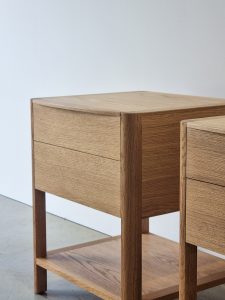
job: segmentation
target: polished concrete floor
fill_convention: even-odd
[[[33,295],[32,244],[32,211],[30,207],[0,195],[0,300],[42,300],[46,299],[53,300],[97,300],[98,298],[80,289],[60,278],[50,273],[48,276],[48,294],[44,296]],[[52,249],[69,245],[102,238],[104,235],[100,233],[49,214],[47,215],[48,241],[48,249]],[[198,299],[205,300],[225,300],[225,287],[221,286],[216,288],[199,293]]]

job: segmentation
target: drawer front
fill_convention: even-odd
[[[113,215],[120,216],[120,162],[115,160],[100,157],[64,148],[38,142],[34,142],[34,154],[35,188],[85,205]]]
[[[223,254],[225,254],[225,187],[218,186],[211,184],[189,179],[187,179],[186,194],[186,242]]]
[[[83,113],[67,110],[54,108],[33,104],[34,140],[75,150],[113,159],[120,160],[120,116],[108,116]]]
[[[188,127],[187,134],[187,177],[220,185],[225,186],[225,135],[189,128]]]

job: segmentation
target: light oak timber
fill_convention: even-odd
[[[225,101],[221,99],[215,100],[208,98],[204,98],[143,92],[136,92],[132,93],[121,93],[97,95],[88,95],[80,97],[45,98],[36,100],[33,100],[34,106],[34,110],[37,111],[36,124],[36,136],[41,136],[38,139],[61,145],[67,140],[64,147],[73,147],[102,156],[108,156],[120,159],[119,155],[120,147],[120,122],[119,122],[121,111],[130,111],[129,106],[135,105],[137,113],[141,116],[142,124],[142,147],[143,151],[142,168],[143,172],[142,177],[142,217],[145,218],[179,210],[179,122],[184,119],[195,118],[225,114]],[[119,108],[118,104],[119,102],[123,107],[118,115],[113,113]],[[101,154],[105,147],[107,147],[109,154]],[[91,138],[95,142],[88,145],[85,144],[90,142],[86,135]],[[97,111],[101,106],[107,108],[107,111]],[[81,113],[88,104],[88,113]],[[108,124],[106,128],[100,129],[102,123]],[[96,129],[96,137],[90,129],[92,127]],[[61,125],[55,127],[54,123],[58,124],[57,119]],[[75,129],[68,132],[67,127]],[[46,108],[48,113],[46,117],[44,112]],[[89,124],[84,126],[84,129],[82,129],[82,124]],[[143,113],[143,105],[146,107]],[[196,107],[192,107],[195,102]],[[56,122],[51,122],[52,118]],[[64,126],[64,123],[70,126]],[[68,121],[66,116],[68,113]],[[191,99],[190,103],[187,102]]]
[[[200,109],[206,107],[224,106],[224,99],[203,97],[173,94],[145,91],[137,91],[133,92],[129,92],[94,94],[73,96],[53,97],[33,99],[34,104],[39,104],[45,106],[58,108],[68,110],[80,111],[86,113],[110,115],[118,116],[122,113],[129,113],[142,114],[151,112],[152,113],[174,111],[193,109]]]
[[[146,219],[142,219],[142,233],[149,233],[150,231],[150,227],[149,229],[150,225],[149,218],[144,218]]]
[[[99,210],[121,217],[122,248],[118,245],[114,247],[111,242],[98,243],[98,246],[106,244],[112,248],[111,262],[107,260],[111,250],[107,248],[107,259],[103,249],[98,248],[97,260],[104,268],[103,273],[110,276],[103,279],[102,269],[100,277],[94,272],[95,267],[84,264],[88,269],[83,276],[79,270],[82,266],[77,267],[78,272],[70,266],[67,256],[77,251],[91,252],[95,245],[90,245],[79,248],[70,248],[50,253],[48,258],[37,258],[37,266],[49,269],[96,294],[104,299],[140,299],[142,289],[142,299],[171,299],[177,296],[178,288],[178,252],[164,239],[152,238],[149,244],[150,251],[143,247],[141,241],[151,235],[147,234],[149,217],[179,210],[179,146],[180,138],[179,133],[180,121],[184,119],[214,116],[225,114],[225,100],[149,92],[129,92],[97,95],[87,95],[36,99],[32,100],[34,117],[33,122],[34,188],[44,192],[48,192]],[[202,289],[224,282],[224,274],[214,257],[212,264],[211,257],[206,255],[204,261],[200,263],[202,275],[198,281]],[[115,271],[110,272],[111,265],[116,266],[117,262],[113,257],[118,255],[119,264]],[[169,263],[165,265],[165,259],[169,251],[174,252],[168,258]],[[65,264],[58,265],[58,258],[65,260]],[[141,256],[147,253],[147,259],[141,261]],[[171,260],[176,264],[176,269],[171,268]],[[72,268],[68,272],[67,265]],[[154,263],[149,265],[151,258]],[[113,240],[114,244],[119,241]],[[149,276],[144,275],[146,271]]]
[[[187,217],[186,222],[186,239],[189,243],[217,252],[221,254],[225,254],[225,218],[224,220],[225,212],[225,187],[218,186],[213,184],[206,183],[194,180],[187,179],[187,189],[186,204],[187,208],[186,213]]]
[[[35,179],[35,188],[41,190],[75,201],[79,203],[99,210],[105,212],[110,213],[116,216],[120,216],[120,163],[117,161],[64,148],[37,142],[34,142]]]
[[[122,246],[121,251],[121,300],[141,300],[142,296],[142,201],[142,131],[141,118],[137,115],[133,114],[122,114],[121,119],[121,242]]]
[[[181,152],[182,153],[181,160],[181,234],[180,293],[181,300],[190,300],[197,299],[196,264],[197,246],[205,248],[221,254],[225,254],[225,221],[224,221],[225,207],[224,201],[225,195],[225,175],[224,171],[225,161],[224,151],[225,141],[225,117],[215,117],[196,120],[190,120],[182,124],[181,141]]]
[[[186,179],[187,157],[187,123],[182,121],[180,131],[180,253],[179,266],[180,270],[179,275],[179,300],[197,300],[197,246],[187,243],[186,236],[186,221],[187,223],[186,214]]]
[[[73,250],[90,246],[105,242],[112,241],[115,239],[119,239],[121,237],[119,236],[112,236],[114,237],[108,236],[110,237],[103,238],[96,240],[83,243],[70,246],[64,247],[65,248],[60,248],[48,251],[48,256],[50,255],[57,254],[63,252],[65,252]]]
[[[187,177],[224,186],[225,186],[225,136],[224,134],[207,131],[203,130],[195,129],[191,127],[188,130],[187,135],[188,139],[187,164]],[[223,122],[225,118],[222,118]]]
[[[33,198],[34,220],[34,263],[37,258],[46,258],[47,253],[46,246],[46,216],[45,197],[45,193],[41,191],[35,189]],[[35,263],[34,268],[34,285],[35,293],[40,294],[42,294],[46,292],[47,288],[47,273],[45,269],[39,266]]]
[[[67,250],[59,250],[55,253],[49,252],[47,258],[37,259],[38,265],[61,276],[75,284],[104,299],[121,299],[120,283],[121,281],[121,241],[119,237],[100,242],[92,243],[91,245]],[[143,280],[142,285],[142,299],[147,300],[154,300],[152,299],[162,300],[175,299],[178,295],[179,269],[178,259],[179,255],[179,247],[177,243],[168,240],[152,234],[142,234],[143,243],[142,250],[142,266],[143,264],[142,276]],[[200,290],[224,283],[225,281],[225,261],[221,259],[199,251],[198,258],[198,290]]]
[[[33,237],[34,259],[34,292],[37,294],[42,294],[46,292],[47,288],[47,270],[41,267],[36,264],[36,258],[46,258],[47,253],[46,238],[46,207],[45,192],[35,189],[35,174],[34,167],[35,169],[34,158],[34,148],[33,135],[34,137],[33,128],[33,105],[31,101],[31,136],[32,158],[32,181],[33,215]]]
[[[225,118],[220,116],[215,116],[217,117],[211,117],[202,119],[192,120],[188,123],[188,127],[191,128],[198,129],[202,131],[208,131],[212,133],[225,134]]]
[[[118,160],[120,160],[120,118],[116,117],[100,115],[96,115],[71,111],[34,104],[33,106],[34,114],[34,140],[49,144],[55,145],[67,148]]]
[[[185,119],[196,118],[225,114],[225,107],[207,107],[199,109],[198,108],[179,111],[152,113],[142,115],[142,141],[143,145],[142,176],[142,217],[148,217],[173,212],[179,210],[179,191],[180,141],[180,121]]]
[[[142,175],[143,187],[142,185],[143,200],[142,204],[143,210],[142,212],[144,217],[158,215],[159,214],[178,210],[178,205],[179,161],[179,123],[169,126],[165,125],[161,126],[146,128],[146,121],[143,121],[143,148]]]

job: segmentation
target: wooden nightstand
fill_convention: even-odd
[[[225,117],[214,117],[197,120],[192,120],[182,123],[182,145],[181,152],[182,156],[181,169],[181,252],[181,272],[180,299],[185,300],[195,300],[197,296],[197,246],[225,255],[225,157]],[[225,276],[225,269],[220,272]],[[214,280],[218,280],[218,276],[214,276]]]
[[[178,285],[179,271],[178,266],[179,248],[177,244],[149,233],[148,226],[148,218],[154,216],[179,210],[179,168],[180,120],[225,114],[225,100],[146,92],[131,92],[129,93],[120,93],[36,99],[32,101],[33,150],[34,229],[35,289],[38,294],[46,291],[46,270],[54,272],[79,286],[104,299],[138,300],[143,299],[171,299],[178,295]],[[45,191],[122,218],[121,237],[104,239],[100,241],[53,251],[47,253],[46,248]],[[220,281],[225,282],[225,274],[221,273],[225,265],[218,259],[202,253],[199,260],[200,280],[200,288],[216,285]],[[218,281],[212,280],[214,275],[218,277]]]

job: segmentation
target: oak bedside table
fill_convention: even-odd
[[[44,293],[47,288],[46,282],[47,270],[54,272],[75,284],[104,299],[138,300],[143,299],[172,299],[178,295],[179,272],[179,248],[176,243],[149,233],[148,218],[154,216],[179,210],[179,169],[180,121],[184,119],[195,118],[225,114],[225,100],[146,92],[129,92],[108,94],[32,99],[33,157],[33,184],[35,283],[36,293]],[[51,193],[121,218],[121,236],[46,252],[45,192]],[[224,265],[218,259],[206,254],[201,254],[199,260],[200,278],[200,288],[217,284],[213,276],[217,277],[221,282],[225,282]]]
[[[195,300],[197,296],[197,246],[225,255],[225,117],[214,117],[212,118],[205,118],[197,120],[192,120],[182,123],[181,132],[181,193],[181,270],[180,300]],[[222,259],[218,267],[221,271],[221,276],[225,276],[224,262]],[[214,282],[222,283],[221,278],[215,274],[211,278]],[[202,279],[198,277],[198,282]]]

